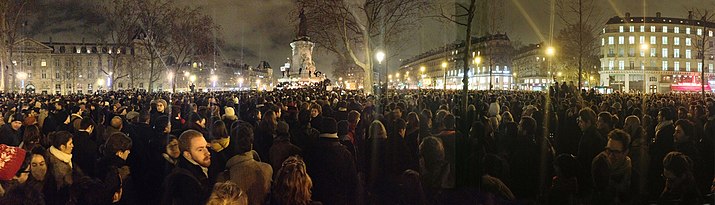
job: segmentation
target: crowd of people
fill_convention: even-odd
[[[376,96],[357,91],[334,90],[330,91],[317,87],[289,90],[193,93],[148,93],[127,91],[69,95],[1,94],[0,103],[0,204],[251,204],[299,204],[649,204],[656,203],[695,204],[713,202],[715,143],[715,96],[694,94],[598,94],[593,90],[580,90],[565,85],[553,87],[547,92],[505,91],[470,91],[464,107],[460,91],[425,90],[390,91],[390,95]]]

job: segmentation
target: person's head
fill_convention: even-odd
[[[23,147],[27,147],[27,145],[35,145],[39,144],[42,136],[40,131],[38,127],[33,125],[31,126],[26,126],[24,129],[23,133],[22,140],[26,146]]]
[[[675,126],[675,131],[673,136],[674,142],[679,143],[690,141],[693,139],[695,132],[695,127],[693,123],[689,120],[685,119],[680,119],[676,121]]]
[[[673,120],[673,115],[669,108],[665,107],[661,108],[660,107],[657,118],[658,122],[662,122],[670,120]]]
[[[103,147],[103,152],[105,157],[116,156],[124,160],[126,160],[129,154],[130,154],[130,150],[132,146],[132,140],[124,134],[120,132],[117,132],[110,135],[107,139]]]
[[[410,112],[407,116],[407,124],[408,130],[419,129],[420,125],[420,120],[419,115],[415,112]]]
[[[522,116],[522,117],[518,125],[518,136],[524,137],[529,136],[534,136],[536,132],[537,124],[535,119],[529,116]]]
[[[170,121],[168,116],[162,116],[158,117],[152,122],[154,127],[153,128],[155,131],[161,133],[166,134],[170,133],[172,129]]]
[[[215,120],[211,128],[211,132],[213,136],[213,140],[214,139],[226,138],[229,137],[228,130],[225,124],[222,120]]]
[[[47,161],[44,154],[45,153],[45,149],[41,147],[35,147],[32,151],[32,157],[30,163],[30,173],[31,175],[35,180],[42,181],[44,180],[47,173]]]
[[[307,173],[305,164],[301,158],[297,156],[291,156],[284,161],[276,176],[276,180],[274,186],[275,199],[277,200],[277,204],[286,205],[290,204],[303,205],[308,205],[311,201],[311,195],[312,181],[310,177]]]
[[[17,131],[21,128],[23,123],[24,117],[22,114],[18,113],[13,116],[11,123],[11,128],[16,131]]]
[[[376,120],[370,124],[369,131],[369,137],[372,139],[386,139],[387,137],[387,133],[384,126],[380,121]]]
[[[624,130],[629,133],[631,133],[635,130],[639,130],[641,127],[641,123],[639,118],[635,115],[631,115],[631,116],[626,117],[624,125]]]
[[[94,128],[95,124],[92,120],[91,118],[84,118],[80,121],[80,125],[79,130],[83,130],[90,134],[92,133]]]
[[[443,119],[444,128],[448,130],[453,130],[455,129],[456,119],[454,115],[450,113],[449,113],[445,115],[444,120]]]
[[[181,154],[181,152],[179,146],[179,142],[177,137],[173,135],[168,135],[165,140],[162,140],[163,144],[162,145],[162,153],[165,153],[173,159],[178,159]]]
[[[116,116],[112,118],[110,124],[111,127],[117,130],[121,130],[123,125],[122,117]]]
[[[236,144],[238,153],[244,153],[253,150],[254,134],[253,128],[249,125],[243,123],[238,125],[235,129],[237,130],[233,132],[236,136],[234,137],[237,141]]]
[[[321,114],[322,110],[322,106],[316,103],[312,103],[310,107],[310,115],[313,119],[314,118]]]
[[[595,112],[590,108],[584,108],[579,111],[578,117],[579,116],[577,119],[579,128],[583,131],[590,127],[594,126],[596,122],[597,118]]]
[[[609,131],[613,129],[613,119],[612,115],[608,112],[602,112],[598,114],[598,116],[596,126],[598,129],[605,130],[609,130]]]
[[[183,157],[188,160],[193,161],[197,163],[203,167],[209,167],[211,162],[210,152],[209,151],[210,147],[204,137],[199,131],[193,130],[187,130],[182,133],[179,138],[179,147]]]
[[[663,176],[668,179],[672,180],[676,180],[681,179],[688,175],[692,174],[693,164],[691,158],[684,154],[679,152],[670,152],[664,157],[663,162]]]
[[[206,118],[199,114],[195,112],[194,111],[191,115],[191,122],[198,126],[202,128],[205,128],[206,126]]]
[[[406,133],[406,121],[400,118],[396,118],[393,123],[393,127],[395,134],[399,136],[404,138]]]
[[[67,154],[71,154],[74,147],[74,146],[72,138],[73,138],[72,134],[66,131],[60,131],[55,133],[54,133],[52,137],[51,138],[51,146]]]
[[[230,181],[225,182],[219,182],[215,184],[212,192],[206,204],[207,205],[248,205],[248,198],[247,194],[242,191],[238,185]]]
[[[612,163],[621,161],[626,159],[629,150],[628,150],[630,143],[630,135],[622,130],[618,129],[615,129],[608,134],[608,141],[605,150],[608,155],[608,158]]]
[[[158,99],[156,102],[156,106],[157,112],[161,113],[165,113],[164,112],[167,106],[167,102],[166,101],[162,99]]]
[[[578,164],[576,157],[570,154],[568,154],[564,153],[557,156],[553,163],[556,173],[562,177],[569,178],[576,177],[577,174],[579,169]]]
[[[682,106],[678,108],[677,113],[677,119],[687,119],[688,117],[688,109],[686,107]]]
[[[427,163],[438,161],[441,161],[445,159],[445,152],[444,147],[441,140],[435,137],[426,137],[419,146],[419,153],[422,158],[424,158],[426,164]]]
[[[352,124],[357,124],[359,123],[361,114],[357,111],[355,110],[353,110],[348,113],[348,122],[350,122]]]

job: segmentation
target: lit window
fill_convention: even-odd
[[[623,26],[619,26],[619,32],[622,33],[624,32],[624,27]]]
[[[702,29],[697,29],[697,35],[702,35]]]
[[[602,46],[605,45],[605,38],[602,38]],[[537,58],[537,60],[538,60],[538,59]]]
[[[668,37],[667,36],[663,36],[662,39],[662,43],[663,45],[667,45],[668,43]]]
[[[641,57],[645,57],[645,51],[641,49],[640,51],[640,55]]]
[[[679,65],[680,65],[678,61],[675,61],[674,64],[674,70],[677,71],[681,71],[679,69]]]
[[[679,37],[674,37],[674,45],[680,45]]]
[[[686,67],[686,71],[689,72],[691,71],[691,62],[687,62],[685,63]]]
[[[709,65],[708,69],[711,74],[713,71],[713,66],[714,68],[713,64],[707,64]]]
[[[623,61],[619,61],[619,70],[624,70],[625,66],[625,62]]]
[[[679,49],[674,49],[674,58],[680,58],[680,54]]]
[[[667,26],[663,26],[663,30],[662,31],[663,33],[667,33],[668,31],[668,27]]]
[[[691,29],[688,27],[686,27],[685,32],[686,30],[686,34],[690,34]]]
[[[713,31],[709,31],[709,37],[713,37]]]
[[[650,28],[651,32],[656,32],[656,26],[651,26]]]
[[[686,46],[691,46],[692,45],[691,38],[686,38],[685,41]]]
[[[645,26],[640,26],[640,32],[645,32]]]
[[[686,59],[691,59],[691,50],[690,49],[686,49],[685,51],[685,55]]]
[[[656,52],[656,48],[651,48],[651,52],[650,57],[656,57],[657,56]]]
[[[609,36],[608,39],[608,43],[609,45],[613,45],[614,43],[614,37],[613,36]]]
[[[620,45],[624,44],[625,40],[624,36],[619,36],[619,45]]]
[[[679,27],[676,26],[676,28],[675,26],[673,32],[675,33],[679,33]]]
[[[662,61],[662,69],[663,71],[667,71],[668,67],[668,61]]]
[[[639,44],[642,44],[640,45],[645,44],[645,36],[640,36],[639,39]]]
[[[630,32],[635,32],[635,27],[634,26],[630,26]]]
[[[631,45],[635,44],[635,37],[633,36],[629,36],[629,44],[631,44]]]
[[[701,72],[702,71],[702,67],[704,65],[700,62],[698,62],[698,72]]]
[[[609,62],[609,70],[612,70],[614,66],[614,62],[615,61],[611,60]]]
[[[656,40],[656,36],[651,36],[650,39],[650,44],[652,45],[656,45],[657,41]]]
[[[667,48],[663,48],[662,51],[662,56],[663,58],[667,58],[668,56],[668,49]]]
[[[41,61],[41,67],[45,67],[46,65],[46,61],[47,60],[43,59]]]

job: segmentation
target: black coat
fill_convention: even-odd
[[[162,204],[187,205],[193,205],[204,204],[207,200],[211,192],[212,187],[207,176],[203,172],[200,166],[193,164],[183,157],[180,157],[176,168],[173,169],[171,173],[167,176],[164,182],[164,191],[162,199],[163,199]]]
[[[148,199],[145,204],[161,204],[161,197],[164,189],[163,186],[165,178],[169,175],[176,166],[176,165],[169,161],[164,158],[161,154],[157,153],[153,153],[151,156],[150,162],[146,175],[147,181],[145,182],[146,186],[145,189],[146,193],[140,193],[140,197]]]
[[[4,124],[0,130],[0,144],[5,144],[11,146],[19,146],[21,140],[20,136],[20,132],[13,129],[12,128],[11,124]]]
[[[333,204],[337,205],[348,204],[355,204],[357,183],[358,183],[356,166],[349,151],[342,145],[337,138],[320,138],[311,148],[305,150],[305,160],[308,173],[313,180],[313,193],[312,197],[313,201],[320,201],[326,204]]]
[[[126,173],[119,170],[126,165],[126,161],[122,159],[115,155],[112,155],[108,157],[103,157],[97,164],[97,173],[101,175],[99,178],[103,183],[103,189],[100,193],[101,193],[101,197],[105,203],[103,204],[111,204],[113,195],[123,189],[125,183],[127,179]],[[124,190],[122,196],[124,201],[128,193]]]
[[[592,160],[606,147],[606,141],[601,136],[595,126],[591,126],[584,131],[579,142],[577,154],[577,158],[579,165],[581,169],[578,178],[579,184],[580,191],[591,190],[593,182],[591,174]]]
[[[73,142],[74,146],[73,151],[73,159],[74,163],[88,175],[98,177],[96,172],[95,165],[99,157],[99,152],[97,143],[91,140],[89,133],[82,131],[81,132],[77,132],[73,138]]]

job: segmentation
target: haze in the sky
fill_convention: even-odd
[[[201,6],[222,28],[222,35],[218,36],[224,39],[226,44],[222,49],[222,56],[227,59],[242,59],[245,63],[255,66],[262,60],[268,61],[274,69],[280,67],[291,54],[289,43],[294,39],[297,15],[292,12],[296,5],[293,0],[177,0],[178,5]],[[40,41],[48,41],[51,35],[54,41],[79,41],[84,37],[87,41],[91,41],[91,27],[87,26],[94,19],[91,13],[85,12],[87,3],[81,0],[63,0],[61,1],[51,1],[42,9],[45,23],[33,26],[24,31]],[[537,43],[541,41],[535,29],[527,23],[527,18],[531,19],[543,36],[548,37],[550,21],[550,0],[504,0],[503,29],[513,41],[519,41],[524,44]],[[424,18],[418,30],[407,33],[407,37],[411,39],[403,51],[395,53],[388,50],[391,71],[399,65],[399,59],[405,59],[451,42],[455,41],[454,26],[440,22],[433,18]],[[715,0],[647,0],[646,5],[647,16],[653,16],[659,11],[665,17],[687,17],[688,5],[712,5],[715,9]],[[603,22],[613,16],[630,12],[632,16],[643,16],[643,0],[595,0],[600,8]],[[319,70],[332,76],[331,64],[334,59],[333,55],[317,48],[313,56]],[[560,21],[557,17],[554,32],[558,32]],[[524,14],[517,9],[517,3],[524,7]],[[449,0],[438,0],[437,3]]]

